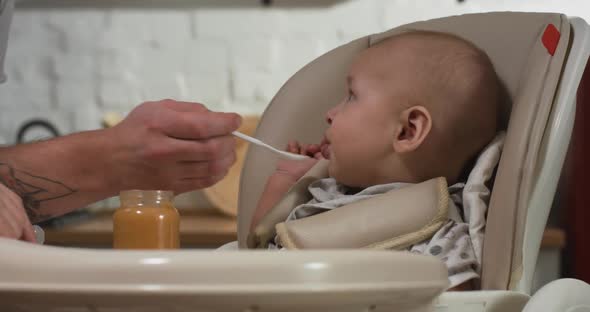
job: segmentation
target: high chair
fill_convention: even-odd
[[[360,51],[390,35],[409,29],[419,29],[449,32],[468,39],[488,53],[507,91],[507,101],[502,114],[507,133],[488,209],[481,283],[482,291],[444,292],[447,286],[446,268],[437,258],[400,252],[367,250],[249,251],[118,251],[38,246],[0,238],[0,311],[334,311],[488,311],[590,311],[590,286],[580,281],[565,279],[548,284],[531,297],[530,289],[542,235],[570,139],[575,115],[576,94],[590,51],[590,28],[583,20],[558,14],[504,12],[463,15],[415,23],[353,41],[321,56],[295,74],[281,89],[267,108],[257,130],[257,137],[276,146],[284,146],[290,138],[310,142],[319,140],[325,127],[322,114],[344,96],[345,79],[349,64]],[[239,197],[238,246],[245,248],[253,211],[266,179],[274,168],[276,159],[262,150],[251,148],[247,155],[243,170]]]

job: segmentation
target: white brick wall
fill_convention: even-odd
[[[495,10],[559,11],[574,15],[581,14],[590,20],[590,3],[586,0],[553,1],[549,0],[466,0],[463,4],[453,0],[384,0],[316,1],[316,5],[264,8],[255,1],[227,0],[217,7],[209,1],[202,5],[197,1],[180,6],[182,2],[166,6],[164,0],[158,8],[137,6],[93,7],[81,0],[79,6],[48,9],[34,6],[34,2],[28,2],[25,8],[18,8],[13,23],[7,60],[8,82],[0,88],[0,107],[11,109],[3,111],[2,120],[12,119],[11,124],[18,124],[20,116],[49,111],[56,115],[63,115],[61,129],[67,132],[98,127],[101,114],[107,110],[126,112],[142,101],[164,98],[173,98],[203,102],[213,109],[246,113],[260,113],[285,80],[307,62],[338,45],[363,35],[384,30],[407,22],[461,13]],[[13,131],[6,124],[0,127],[2,137],[10,143]]]
[[[102,114],[110,110],[126,113],[141,101],[168,98],[203,102],[214,110],[235,111],[242,113],[260,113],[287,78],[313,58],[343,43],[364,35],[388,29],[404,23],[448,15],[491,10],[529,10],[557,11],[573,14],[587,14],[590,21],[590,3],[586,0],[553,1],[549,0],[467,0],[463,3],[451,0],[317,0],[315,5],[297,6],[297,0],[284,0],[290,7],[263,8],[254,0],[224,0],[216,7],[213,1],[166,4],[165,0],[158,8],[122,4],[114,7],[93,7],[85,0],[80,0],[77,6],[55,8],[37,7],[30,0],[25,7],[17,9],[12,25],[6,66],[9,81],[0,88],[0,143],[14,143],[16,128],[26,119],[49,114],[63,133],[99,128]]]
[[[6,67],[9,81],[0,88],[0,144],[14,143],[17,129],[23,121],[44,115],[63,133],[99,128],[102,114],[107,111],[127,112],[142,101],[166,98],[203,102],[212,109],[244,113],[260,113],[287,78],[312,59],[339,45],[359,37],[413,21],[464,13],[497,10],[554,11],[590,18],[590,2],[586,0],[466,0],[462,3],[452,0],[316,0],[314,5],[297,5],[297,0],[281,0],[291,6],[264,8],[255,0],[222,0],[217,7],[214,1],[161,2],[157,8],[122,3],[116,7],[92,6],[85,0],[80,0],[71,7],[49,8],[35,6],[34,1],[28,1],[25,7],[18,7],[12,24]]]

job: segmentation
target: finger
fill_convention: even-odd
[[[22,204],[22,202],[19,197],[18,200],[12,207],[11,211],[12,209],[13,215],[13,223],[16,228],[16,233],[19,240],[29,241],[32,242],[36,242],[36,237],[33,231],[32,225],[30,220]]]
[[[14,209],[5,202],[7,201],[3,201],[0,205],[2,210],[0,213],[0,226],[2,230],[3,235],[9,238],[18,239],[21,235],[21,230],[19,224],[19,217],[16,213],[16,209]]]
[[[300,146],[299,142],[295,141],[292,141],[288,144],[290,144],[289,152],[297,154],[299,154],[300,150]]]
[[[195,162],[216,160],[226,157],[227,155],[235,153],[236,141],[232,136],[223,136],[214,138],[202,140],[181,140],[175,139],[167,140],[160,144],[151,144],[145,151],[147,159],[157,162],[167,162],[171,164],[179,162]]]
[[[211,161],[199,162],[181,162],[176,166],[178,171],[178,175],[176,175],[182,179],[193,178],[203,178],[213,176],[217,176],[223,174],[228,171],[231,166],[235,163],[236,159],[235,153],[231,153],[222,158]]]
[[[32,226],[33,225],[28,222],[25,224],[24,224],[22,236],[18,239],[21,240],[29,242],[36,243],[37,243],[36,237]]]
[[[295,142],[295,153],[299,154],[301,152],[302,148],[302,144],[300,142],[296,141]]]
[[[19,224],[23,224],[27,225],[32,226],[28,212],[25,208],[22,200],[20,196],[13,192],[11,192],[4,197],[12,209],[8,209],[12,211],[14,220]]]
[[[14,217],[11,212],[9,212],[6,206],[5,207],[2,202],[0,205],[0,237],[5,237],[13,239],[17,239],[19,234],[20,234],[16,225],[15,226]]]
[[[13,198],[12,193],[3,192],[0,194],[1,198],[0,206],[5,217],[14,222],[10,223],[17,223],[21,221],[22,217],[26,214],[22,205],[21,201],[18,201]]]
[[[172,110],[164,110],[161,117],[159,119],[161,130],[168,136],[179,139],[194,140],[204,139],[227,135],[238,129],[241,123],[241,118],[238,114],[232,113],[224,113],[205,111],[207,112],[180,112]]]
[[[0,189],[1,196],[7,200],[11,205],[11,207],[17,207],[21,209],[22,211],[26,213],[26,212],[23,206],[22,198],[13,191],[2,184],[0,182],[0,187],[1,185],[2,189]]]
[[[12,202],[19,202],[21,201],[19,196],[11,189],[2,183],[0,183],[0,193],[3,198],[7,198],[8,199]],[[18,200],[18,201],[16,200],[17,198]]]
[[[300,149],[298,153],[299,154],[305,154],[306,148],[306,144],[302,143],[300,145]]]
[[[308,149],[309,151],[310,145],[308,144],[302,144],[302,146],[299,154],[307,156],[309,155]]]
[[[204,105],[200,103],[192,102],[186,102],[173,100],[169,99],[165,99],[155,103],[157,103],[169,109],[174,110],[180,112],[206,112],[210,110]]]
[[[286,150],[291,153],[298,153],[296,152],[295,141],[289,141],[288,145],[287,146]]]
[[[307,149],[306,154],[310,156],[311,156],[315,155],[319,150],[320,152],[320,146],[317,144],[310,144]]]
[[[190,150],[191,155],[187,155],[188,157],[182,160],[188,161],[197,160],[217,160],[222,159],[230,155],[234,155],[236,147],[236,141],[233,137],[229,136],[224,136],[206,140],[189,142],[194,144],[191,152]]]
[[[192,178],[182,179],[175,183],[176,186],[175,189],[179,194],[190,191],[197,190],[205,188],[212,186],[220,181],[225,177],[226,173],[216,176],[212,176],[204,178]]]

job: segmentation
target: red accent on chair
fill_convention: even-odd
[[[543,44],[546,48],[549,54],[553,56],[556,50],[560,37],[560,33],[556,27],[552,24],[549,24],[546,28],[542,37],[542,42]]]

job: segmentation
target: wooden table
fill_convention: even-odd
[[[181,246],[185,248],[214,248],[237,239],[237,219],[226,216],[212,210],[199,210],[195,209],[190,211],[180,211],[181,217],[180,225],[181,237]],[[68,246],[102,248],[109,248],[112,246],[113,234],[112,212],[99,214],[88,220],[68,225],[58,228],[45,228],[45,244],[49,245]]]

